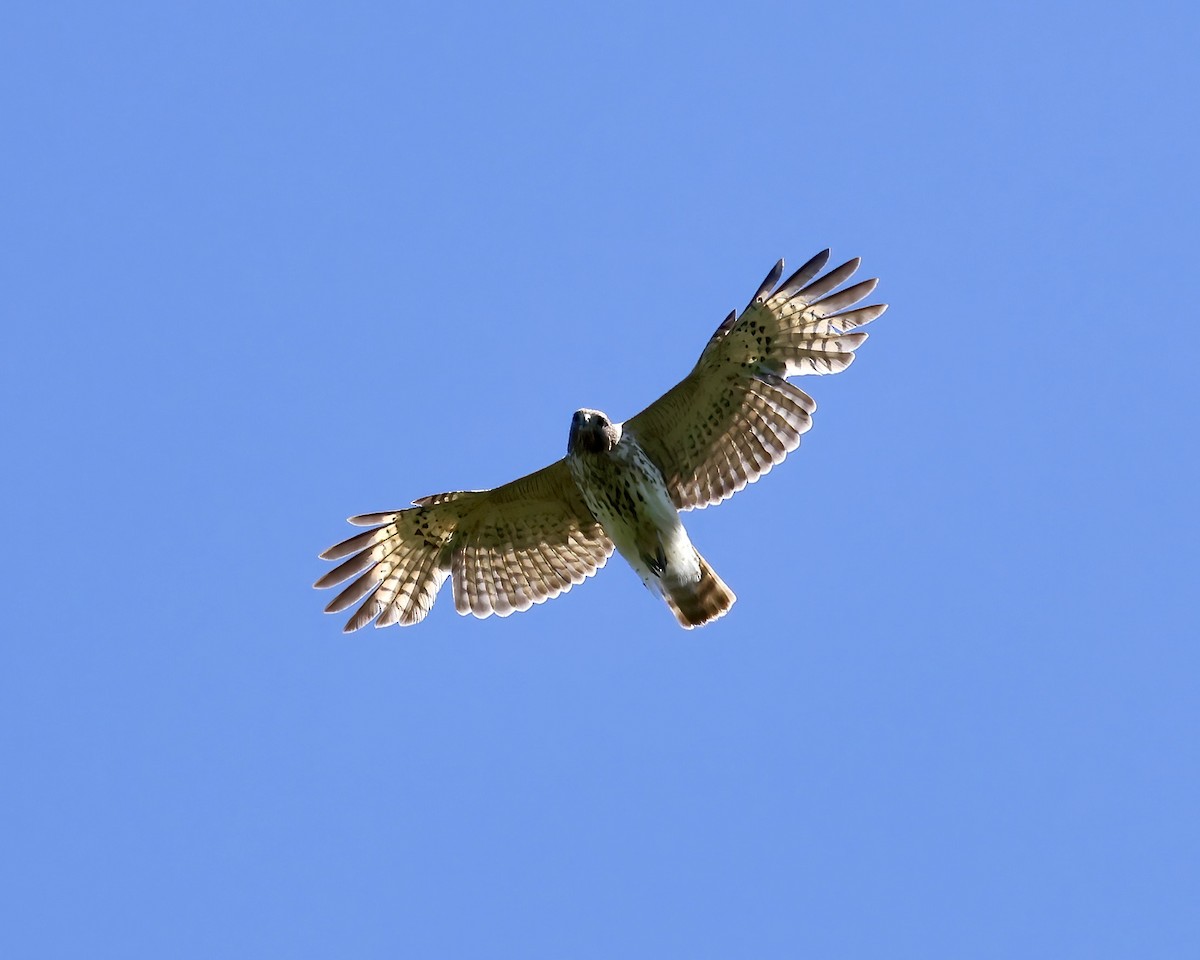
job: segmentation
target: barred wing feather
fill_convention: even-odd
[[[352,517],[349,522],[374,527],[326,550],[320,557],[329,560],[348,558],[317,581],[315,587],[326,588],[354,578],[325,609],[332,614],[359,605],[344,629],[350,633],[374,621],[377,628],[396,623],[408,625],[424,620],[445,580],[451,578],[456,610],[483,618],[494,613],[502,617],[560,595],[596,572],[613,552],[613,544],[585,506],[563,460],[541,470],[493,490],[452,492],[423,498],[407,509]]]
[[[878,281],[872,279],[839,289],[857,271],[859,259],[853,259],[818,277],[830,257],[827,249],[813,258],[777,287],[784,265],[779,260],[740,315],[731,313],[713,334],[690,375],[623,426],[636,437],[662,471],[675,504],[681,510],[708,506],[730,497],[783,460],[810,427],[816,404],[806,393],[786,380],[788,376],[837,373],[849,366],[867,334],[856,331],[886,311],[886,303],[848,310],[870,294]]]

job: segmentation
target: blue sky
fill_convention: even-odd
[[[2,954],[15,957],[1183,957],[1200,949],[1200,788],[1196,570],[1195,279],[1197,14],[1185,4],[678,5],[37,4],[7,8],[0,57],[5,122],[1,387],[7,440],[5,669],[0,674]],[[459,618],[446,591],[425,624],[345,636],[310,585],[324,568],[316,553],[351,532],[342,518],[451,488],[495,486],[563,455],[571,411],[592,405],[624,419],[681,378],[728,309],[742,305],[779,255],[797,265],[822,247],[863,260],[891,307],[844,376],[802,381],[821,407],[800,452],[728,504],[686,516],[694,541],[740,599],[728,618],[686,634],[619,560],[562,599],[505,620]]]

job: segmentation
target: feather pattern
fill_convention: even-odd
[[[325,550],[322,558],[343,561],[314,583],[321,589],[353,579],[325,608],[331,614],[359,605],[345,627],[347,633],[375,621],[376,626],[417,623],[428,614],[444,581],[451,578],[456,610],[480,617],[505,616],[559,595],[595,573],[613,552],[612,543],[585,506],[563,461],[493,490],[459,491],[422,498],[411,509],[362,515],[353,520],[381,524]]]
[[[801,435],[810,428],[816,402],[785,378],[796,375],[837,373],[847,368],[868,334],[853,331],[883,314],[885,303],[848,310],[875,290],[874,278],[843,287],[860,265],[857,257],[819,276],[830,256],[827,250],[812,258],[775,289],[783,264],[775,265],[744,311],[733,320],[726,319],[706,345],[694,369],[685,379],[622,426],[636,436],[663,474],[677,509],[686,510],[721,502],[770,470],[799,445]]]

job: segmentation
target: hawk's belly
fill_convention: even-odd
[[[616,548],[649,587],[657,588],[660,579],[675,583],[694,583],[700,579],[699,560],[667,491],[661,472],[631,437],[624,437],[609,453],[586,453],[570,455],[567,460],[573,477],[590,511],[603,526]]]

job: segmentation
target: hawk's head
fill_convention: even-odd
[[[612,423],[604,413],[595,410],[581,409],[573,414],[568,443],[568,454],[585,453],[605,453],[615,448],[621,437],[621,427]]]

